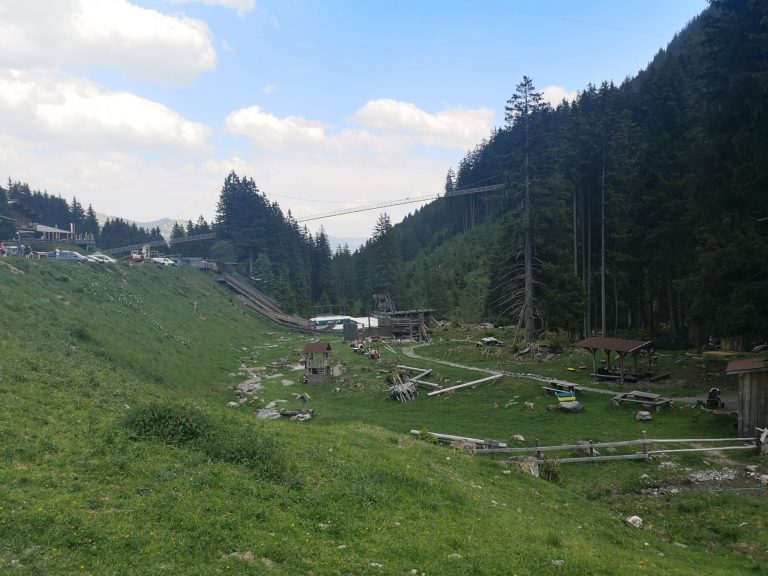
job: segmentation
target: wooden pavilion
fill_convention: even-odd
[[[575,346],[587,349],[591,352],[593,364],[593,379],[597,379],[598,375],[596,356],[598,350],[602,350],[606,355],[605,365],[608,375],[611,375],[611,356],[614,351],[617,355],[617,362],[616,366],[619,371],[614,375],[619,382],[623,383],[627,372],[625,366],[625,359],[627,355],[631,356],[633,360],[634,371],[637,372],[637,359],[642,350],[647,350],[649,355],[649,367],[651,364],[651,360],[653,348],[652,341],[628,340],[624,339],[601,337],[590,337],[575,344]]]

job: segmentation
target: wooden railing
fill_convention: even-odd
[[[610,442],[594,442],[590,441],[576,444],[502,448],[479,448],[475,450],[475,454],[491,455],[502,454],[520,455],[532,452],[539,461],[543,461],[545,452],[581,451],[585,456],[555,456],[548,459],[563,463],[592,462],[619,460],[649,459],[650,455],[688,452],[751,450],[760,453],[763,441],[760,437],[679,439],[649,439],[643,431],[643,437],[639,439]],[[641,451],[624,454],[600,455],[596,453],[597,449],[606,448],[628,447],[637,446],[641,447]],[[660,445],[676,445],[693,445],[695,447],[678,448],[650,449]],[[718,444],[726,442],[731,443],[742,442],[747,444],[731,445],[695,446],[699,444]]]

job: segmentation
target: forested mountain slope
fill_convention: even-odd
[[[390,229],[398,240],[405,281],[391,287],[411,306],[433,281],[437,247],[449,241],[473,254],[470,237],[456,243],[468,230],[490,226],[498,232],[477,261],[475,272],[484,265],[489,285],[484,298],[487,314],[505,322],[518,323],[524,310],[524,243],[528,231],[532,249],[533,311],[537,328],[559,328],[577,335],[599,330],[665,337],[670,344],[701,343],[709,337],[731,338],[746,344],[763,340],[768,332],[768,9],[764,2],[742,0],[715,3],[686,28],[636,78],[584,88],[573,103],[533,106],[520,115],[510,99],[506,126],[494,132],[463,159],[457,173],[448,172],[445,198],[426,206]],[[450,278],[465,278],[453,257],[440,261],[446,303],[437,306],[443,314],[460,318],[464,287]],[[495,183],[507,185],[495,192],[450,197],[452,191]],[[355,257],[368,261],[385,239],[374,237]],[[529,223],[525,218],[528,190]],[[431,273],[420,271],[426,262]]]

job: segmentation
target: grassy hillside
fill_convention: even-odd
[[[635,438],[640,429],[629,410],[610,410],[598,398],[585,400],[586,412],[573,416],[546,411],[538,385],[513,378],[441,399],[421,397],[406,406],[384,400],[383,373],[399,359],[387,351],[378,365],[332,340],[334,356],[346,363],[347,373],[332,385],[309,389],[318,417],[307,423],[256,420],[254,409],[279,398],[296,407],[302,373],[290,369],[307,337],[282,332],[245,312],[231,293],[212,278],[190,270],[148,266],[96,266],[6,258],[0,266],[0,573],[27,574],[572,574],[706,574],[765,573],[768,545],[763,491],[686,492],[651,497],[643,490],[675,480],[654,462],[564,466],[559,485],[528,477],[495,462],[427,443],[406,433],[412,428],[509,440],[514,433],[546,441]],[[692,413],[683,408],[655,417],[653,434],[732,435],[732,421],[708,415],[693,423]],[[237,409],[229,408],[234,386],[248,378],[248,372],[262,372],[266,386],[253,400]],[[417,353],[489,363],[446,333],[442,342]],[[534,400],[542,409],[528,415],[517,407],[494,409],[494,400]],[[676,459],[678,481],[685,466],[719,468],[720,462],[691,457]],[[434,365],[439,377],[455,382],[478,376],[460,369]],[[623,522],[630,513],[644,516],[642,531]],[[762,463],[749,455],[742,461]]]

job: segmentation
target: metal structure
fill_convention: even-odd
[[[158,240],[113,248],[108,250],[104,250],[105,253],[115,255],[125,253],[129,253],[134,250],[140,250],[145,246],[155,247],[158,246],[171,246],[186,242],[213,239],[217,236],[212,231],[211,233],[207,233],[190,236],[186,236],[181,238],[167,240]]]
[[[406,198],[378,203],[352,208],[343,209],[297,219],[299,223],[349,214],[395,206],[434,200],[444,197],[452,197],[468,195],[504,189],[508,186],[505,184],[497,184],[493,185],[463,189],[459,189],[447,195],[436,194],[415,198]]]
[[[225,273],[218,279],[243,296],[243,303],[250,309],[282,327],[292,330],[307,333],[328,333],[333,330],[334,324],[318,329],[309,321],[298,316],[286,313],[279,307],[277,303],[268,296],[249,285],[232,274]]]

